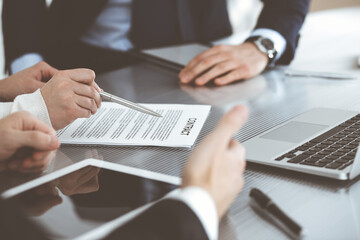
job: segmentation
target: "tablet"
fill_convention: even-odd
[[[8,201],[12,202],[21,209],[30,219],[43,227],[49,238],[54,239],[86,239],[89,234],[107,223],[114,222],[125,222],[148,207],[154,202],[178,187],[181,182],[180,178],[129,167],[94,159],[87,159],[80,162],[3,192],[1,196]],[[93,232],[90,237],[98,236]]]

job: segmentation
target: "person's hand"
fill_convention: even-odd
[[[204,85],[210,81],[213,80],[216,85],[225,85],[235,81],[246,79],[259,75],[266,67],[268,62],[268,59],[266,55],[257,49],[255,45],[251,43],[242,43],[244,44],[234,46],[230,45],[218,45],[198,55],[188,63],[188,65],[180,72],[179,76],[181,83],[187,84],[194,81],[196,85],[200,86]]]
[[[58,187],[64,195],[70,196],[74,194],[87,193],[94,192],[98,190],[99,189],[98,176],[100,170],[101,169],[96,167],[90,166],[84,168],[74,172],[59,179],[59,182]]]
[[[22,210],[26,213],[27,216],[40,216],[42,215],[55,206],[62,203],[62,199],[59,194],[59,192],[56,187],[57,187],[58,180],[53,181],[49,182],[21,194],[13,198],[17,205],[21,206]]]
[[[184,170],[182,178],[182,188],[193,186],[199,187],[207,191],[213,199],[217,208],[219,218],[220,220],[243,187],[243,172],[245,168],[245,151],[241,145],[231,137],[236,133],[246,120],[248,115],[246,107],[240,106],[236,106],[221,119],[217,127],[197,148],[190,157]]]
[[[0,99],[3,101],[10,101],[14,100],[16,96],[23,94],[31,93],[44,86],[45,82],[51,78],[58,70],[43,62],[41,62],[31,67],[17,73],[5,79],[0,81]]]
[[[61,129],[68,125],[78,118],[86,118],[96,113],[97,109],[101,106],[101,102],[100,89],[94,80],[95,78],[95,74],[92,70],[86,69],[75,69],[73,70],[58,71],[49,82],[48,82],[41,88],[41,92],[47,107],[52,125],[57,130]]]
[[[60,145],[54,130],[27,112],[17,112],[6,117],[0,120],[0,134],[1,138],[0,143],[0,171],[6,170],[10,170],[22,172],[39,172],[46,168],[46,167],[53,156],[53,150],[57,149]]]

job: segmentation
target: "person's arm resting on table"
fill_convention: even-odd
[[[187,84],[193,82],[197,85],[201,86],[213,80],[216,85],[225,85],[236,81],[253,77],[262,73],[269,64],[289,64],[294,56],[299,36],[298,33],[308,10],[309,0],[295,0],[290,2],[287,0],[263,0],[264,6],[254,30],[250,37],[257,36],[268,39],[272,42],[277,53],[274,59],[270,59],[268,55],[262,51],[251,41],[246,41],[239,45],[218,45],[200,54],[190,61],[186,67],[180,72],[179,76],[181,83]]]

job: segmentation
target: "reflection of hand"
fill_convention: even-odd
[[[236,106],[221,119],[217,127],[199,146],[190,157],[183,173],[183,177],[182,188],[190,186],[197,186],[206,190],[212,197],[217,208],[219,219],[223,216],[230,205],[243,186],[243,178],[242,174],[245,167],[245,152],[242,146],[237,142],[231,138],[238,130],[241,125],[246,121],[247,115],[247,109],[241,106]]]
[[[95,78],[95,74],[92,70],[86,69],[77,69],[73,70],[60,71],[56,73],[52,79],[41,88],[41,92],[47,107],[53,127],[57,130],[63,128],[78,118],[89,117],[97,111],[101,104],[100,89],[94,80]]]
[[[218,85],[225,85],[238,80],[251,78],[261,73],[266,67],[268,60],[267,56],[263,53],[259,51],[255,45],[251,43],[245,43],[236,46],[226,45],[218,45],[200,54],[190,61],[188,65],[181,71],[179,75],[181,83],[187,84],[194,81],[196,85],[202,86],[214,79],[214,83]]]
[[[59,179],[59,182],[58,187],[61,191],[64,194],[70,196],[74,194],[86,193],[93,192],[97,191],[99,189],[98,178],[98,174],[100,170],[99,168],[89,166],[84,168],[63,177]]]
[[[55,131],[29,113],[25,112],[17,112],[6,117],[0,120],[0,134],[1,138],[0,145],[0,171],[8,169],[23,172],[38,172],[44,169],[52,158],[54,153],[52,151],[59,147],[59,142],[55,135]]]
[[[0,98],[5,101],[12,101],[17,96],[22,94],[31,93],[42,87],[45,83],[44,82],[51,78],[57,71],[57,70],[44,62],[41,62],[29,68],[15,74],[1,81],[0,82]]]
[[[18,201],[23,208],[27,215],[32,216],[38,216],[42,215],[46,212],[51,208],[61,203],[63,199],[59,195],[59,193],[56,188],[57,182],[56,180],[40,186],[34,189],[24,193],[17,197],[15,197],[15,201]]]

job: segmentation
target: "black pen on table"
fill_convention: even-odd
[[[268,217],[272,219],[272,221],[290,236],[294,239],[300,239],[304,236],[304,231],[302,227],[283,212],[269,197],[257,188],[252,188],[249,195],[253,201],[252,202],[252,206],[257,210],[259,210]]]

